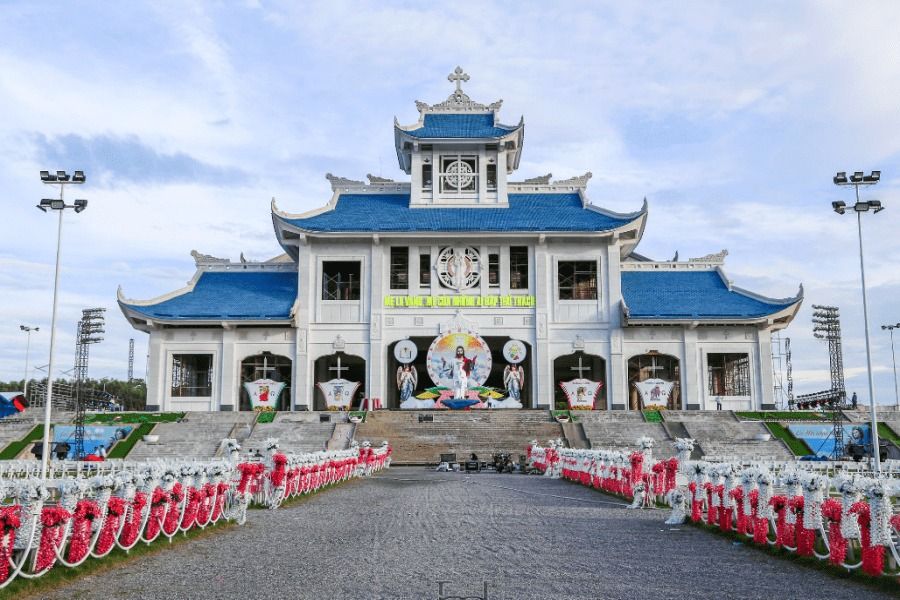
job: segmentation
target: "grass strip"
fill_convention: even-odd
[[[256,421],[257,424],[261,424],[272,423],[275,419],[277,413],[274,411],[265,411],[263,412],[259,412]]]
[[[887,424],[883,422],[878,422],[878,433],[880,439],[885,439],[890,441],[896,445],[900,446],[900,438],[894,430]]]
[[[85,419],[85,423],[105,424],[126,424],[149,423],[166,423],[175,422],[184,417],[185,413],[181,412],[152,413],[134,412],[116,412],[114,413],[99,413],[87,415]]]
[[[117,548],[102,559],[90,558],[78,567],[68,568],[58,565],[41,577],[34,579],[17,578],[6,588],[0,591],[0,600],[10,599],[23,600],[46,597],[47,593],[73,582],[85,576],[99,574],[132,562],[142,557],[154,554],[166,548],[203,536],[226,532],[237,525],[232,522],[223,521],[216,525],[209,526],[204,529],[195,529],[172,538],[171,543],[166,543],[167,538],[161,534],[152,544],[139,543],[127,553]]]
[[[149,434],[155,426],[155,423],[142,423],[137,428],[133,429],[129,435],[124,439],[117,442],[107,455],[107,458],[118,459],[124,459],[133,448],[137,442],[145,435]]]
[[[11,442],[0,453],[0,460],[11,460],[16,458],[26,446],[42,439],[43,437],[44,426],[42,424],[34,427],[25,437],[20,440]]]
[[[831,414],[812,411],[735,411],[735,415],[744,420],[767,421],[816,421],[831,420]]]
[[[765,424],[773,436],[784,441],[795,456],[805,456],[815,454],[807,443],[793,435],[785,426],[780,423],[772,422],[766,422]]]
[[[661,411],[657,410],[642,410],[645,422],[652,423],[660,423],[664,420]]]

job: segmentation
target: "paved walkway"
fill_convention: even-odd
[[[722,598],[874,599],[888,596],[690,527],[664,526],[665,511],[625,511],[623,503],[583,487],[534,476],[481,474],[472,476],[431,472],[416,468],[393,468],[369,480],[350,482],[288,509],[252,511],[246,526],[182,544],[104,574],[85,578],[52,594],[51,598],[243,598],[439,600],[442,580],[444,597],[483,598],[486,583],[488,600]]]

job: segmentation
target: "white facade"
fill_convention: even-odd
[[[416,138],[416,131],[428,133],[427,115],[439,115],[453,127],[455,115],[497,116],[499,102],[486,107],[473,102],[458,89],[445,103],[432,106],[419,103],[420,122],[410,127],[395,126],[398,160],[411,179],[405,183],[370,177],[369,184],[330,176],[334,195],[326,207],[298,216],[273,209],[276,234],[287,254],[266,263],[233,263],[196,254],[198,273],[188,288],[151,301],[137,302],[120,297],[121,307],[134,326],[150,333],[148,406],[162,410],[238,410],[242,383],[248,376],[244,360],[265,354],[290,359],[290,396],[282,408],[296,410],[320,408],[316,388],[335,356],[358,357],[364,361],[362,396],[381,399],[390,409],[397,406],[392,344],[403,339],[433,340],[452,322],[466,322],[484,338],[492,340],[493,361],[501,361],[500,340],[513,338],[528,344],[525,395],[527,408],[552,408],[560,379],[577,376],[571,366],[554,368],[556,359],[572,355],[588,358],[595,367],[589,376],[604,382],[601,410],[626,410],[637,408],[631,382],[640,370],[629,372],[629,359],[665,355],[679,392],[675,409],[716,409],[718,400],[725,409],[774,408],[770,335],[790,322],[799,307],[800,297],[775,302],[732,287],[721,272],[724,254],[685,261],[653,262],[634,253],[646,223],[647,206],[630,215],[617,215],[590,205],[584,193],[590,174],[552,183],[549,175],[517,183],[506,179],[518,166],[525,124],[498,127],[492,137]],[[517,198],[554,202],[554,198],[577,199],[587,216],[609,218],[612,226],[590,230],[534,227],[528,230],[450,231],[374,227],[340,231],[312,225],[325,216],[343,211],[342,198],[408,197],[408,213],[477,207],[486,217],[517,210]],[[160,316],[154,307],[197,292],[194,287],[202,274],[286,271],[296,272],[297,292],[290,311],[275,317]],[[772,303],[769,314],[684,316],[636,314],[623,291],[623,272],[692,274],[702,272],[717,273],[727,289],[717,291],[741,302]],[[211,357],[208,389],[201,385],[202,396],[189,396],[173,382],[175,358],[192,354]],[[479,265],[466,271],[477,283],[450,288],[440,278],[451,279],[438,258],[446,248],[470,251]],[[351,276],[358,274],[359,293],[342,287],[352,299],[328,299],[326,279],[336,265],[347,265]],[[563,270],[596,269],[596,284],[587,270],[565,282],[577,281],[579,299],[568,299],[573,290],[560,290]],[[513,263],[521,264],[521,248],[527,248],[527,286],[514,287]],[[405,278],[392,265],[392,249],[408,249]],[[733,373],[721,381],[716,373],[720,359]],[[418,391],[431,385],[427,373],[420,369]],[[421,306],[392,306],[399,298],[410,298]],[[406,289],[391,289],[393,280],[404,280]],[[547,220],[557,219],[559,211],[548,210]]]

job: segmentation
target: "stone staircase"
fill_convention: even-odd
[[[257,423],[249,437],[242,443],[243,449],[252,451],[258,449],[264,452],[263,442],[268,438],[278,438],[280,451],[299,453],[324,450],[331,440],[337,425],[347,425],[348,414],[344,413],[328,412],[279,412],[272,423]],[[347,447],[351,438],[349,438],[343,447]],[[323,417],[329,420],[322,422]]]
[[[0,451],[11,443],[20,440],[33,429],[36,424],[29,420],[17,420],[19,421],[4,423],[0,420]],[[31,444],[27,444],[23,451],[23,457],[32,458],[31,449]]]
[[[671,439],[661,423],[648,423],[644,421],[641,413],[636,411],[625,411],[623,412],[596,412],[583,416],[579,414],[585,434],[591,443],[591,447],[597,449],[612,448],[630,452],[637,450],[636,441],[641,437],[646,436],[655,440],[654,457],[666,457],[673,456],[675,452]]]
[[[530,441],[536,439],[545,445],[549,439],[564,438],[561,425],[551,419],[548,410],[484,411],[375,411],[368,414],[365,422],[357,426],[355,439],[360,442],[367,440],[378,446],[383,440],[389,440],[393,448],[393,462],[397,464],[417,465],[436,464],[442,453],[456,453],[459,460],[464,460],[474,452],[482,460],[489,460],[494,452],[508,452],[517,457],[522,454]]]
[[[142,440],[138,441],[128,456],[128,460],[142,460],[179,457],[194,458],[209,458],[216,455],[222,440],[234,434],[236,429],[252,429],[257,414],[249,412],[190,412],[179,422],[157,424],[151,433],[160,437],[157,444],[148,444]]]
[[[773,437],[767,441],[755,439],[757,435],[770,433],[762,422],[742,422],[715,417],[708,420],[694,419],[682,422],[690,436],[699,442],[705,456],[728,457],[743,459],[773,458],[777,460],[790,460],[794,458],[789,449],[779,440]]]

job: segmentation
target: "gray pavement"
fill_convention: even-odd
[[[292,507],[271,511],[251,511],[246,526],[185,543],[100,575],[86,577],[53,593],[50,598],[248,598],[430,600],[484,597],[486,583],[488,600],[689,598],[696,599],[750,598],[871,599],[894,597],[749,548],[692,527],[665,527],[665,511],[630,511],[617,500],[576,485],[534,476],[485,474],[467,475],[429,472],[419,468],[393,468],[367,480],[348,483]]]

